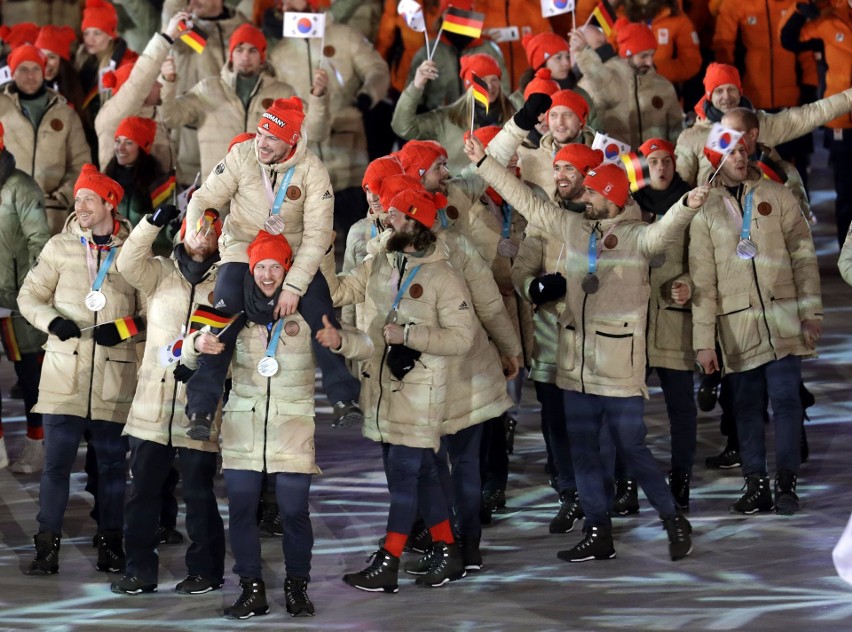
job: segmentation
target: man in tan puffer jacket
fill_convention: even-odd
[[[747,490],[731,508],[733,512],[750,514],[774,508],[766,461],[764,419],[766,394],[771,404],[775,425],[776,450],[775,513],[790,515],[799,511],[799,501],[796,491],[803,412],[799,389],[802,357],[812,357],[821,331],[822,307],[818,266],[810,230],[793,195],[782,185],[763,178],[759,170],[749,164],[745,142],[739,142],[722,165],[706,206],[696,217],[690,229],[689,266],[695,289],[692,299],[693,345],[699,362],[708,374],[720,368],[716,353],[717,338],[721,349],[724,369],[728,374]],[[723,155],[705,149],[705,155],[714,169],[719,167]]]
[[[50,239],[28,274],[17,300],[21,313],[32,325],[48,334],[36,412],[42,413],[45,431],[45,464],[40,486],[39,531],[35,537],[36,554],[28,574],[40,575],[57,573],[61,530],[69,492],[69,479],[83,432],[89,430],[98,465],[98,570],[114,572],[123,568],[122,534],[125,480],[125,443],[121,435],[136,385],[137,356],[133,339],[119,340],[108,335],[113,320],[136,316],[141,307],[141,299],[135,289],[124,280],[112,264],[131,229],[127,221],[113,214],[124,193],[120,186],[87,163],[74,186],[75,212],[68,220],[64,231]]]

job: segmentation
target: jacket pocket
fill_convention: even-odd
[[[45,353],[42,370],[42,377],[40,383],[40,390],[65,395],[75,394],[78,389],[78,365],[79,357],[78,352],[79,338],[71,338],[63,342],[54,336],[50,336],[45,346]]]
[[[418,426],[427,426],[436,419],[437,404],[443,401],[443,393],[444,387],[438,388],[434,386],[431,371],[416,366],[401,382],[391,377],[389,384],[389,388],[384,390],[382,397],[388,397],[388,420],[395,423],[401,423]]]
[[[128,403],[132,401],[136,388],[137,356],[135,347],[106,347],[101,397],[104,402],[119,403]],[[99,360],[96,353],[95,362]]]
[[[633,374],[633,358],[634,336],[632,326],[627,322],[613,323],[609,324],[599,322],[593,324],[595,340],[595,374],[600,377],[621,379],[630,378]]]
[[[797,291],[794,284],[783,284],[772,289],[772,315],[778,334],[782,338],[798,338],[801,334],[801,322],[798,309]]]
[[[756,314],[751,309],[750,295],[746,292],[721,298],[720,303],[720,314],[718,318],[719,326],[719,335],[721,343],[727,354],[738,356],[758,346],[760,341]]]
[[[684,351],[691,350],[691,308],[677,305],[670,305],[661,296],[658,301],[654,332],[655,336],[654,341],[656,348],[663,350],[678,351]]]
[[[246,454],[252,452],[254,445],[254,429],[256,401],[252,399],[248,399],[237,396],[232,392],[224,409],[221,432],[222,444],[222,450]]]
[[[144,364],[140,370],[137,388],[138,396],[134,398],[133,407],[133,417],[138,421],[153,424],[158,424],[164,416],[164,408],[171,405],[171,396],[166,402],[166,374],[171,370]],[[179,416],[177,412],[183,412],[176,409],[175,417]],[[180,417],[186,417],[182,413]]]
[[[314,418],[309,414],[314,406],[311,404],[301,411],[299,406],[294,407],[290,403],[278,402],[275,416],[274,431],[268,433],[267,454],[292,458],[307,459],[314,461]]]

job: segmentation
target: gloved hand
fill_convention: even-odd
[[[81,335],[81,331],[77,324],[70,320],[61,317],[57,317],[51,321],[48,327],[49,332],[54,334],[63,342],[71,338],[79,338]]]
[[[530,283],[529,292],[530,297],[536,305],[541,305],[548,302],[556,300],[562,297],[566,294],[567,288],[566,279],[559,273],[552,273],[541,276],[535,279]]]
[[[546,112],[551,106],[552,100],[549,95],[542,93],[532,93],[525,102],[523,107],[514,115],[513,120],[518,127],[526,131],[532,130],[537,123],[540,115]]]
[[[188,381],[196,371],[183,364],[178,364],[173,371],[175,380],[182,383],[187,383]]]
[[[95,328],[93,332],[93,336],[95,343],[101,346],[110,347],[115,346],[123,340],[114,324],[110,322]]]
[[[373,104],[372,98],[366,93],[362,93],[357,95],[355,104],[358,110],[362,113],[367,113],[371,108]]]
[[[177,207],[172,204],[161,204],[152,215],[148,217],[148,221],[153,225],[161,228],[165,226],[175,219],[179,214]]]
[[[402,344],[392,344],[389,349],[386,360],[388,367],[395,378],[401,380],[414,368],[415,362],[421,357],[421,352],[412,349]]]
[[[809,19],[814,19],[820,16],[820,11],[816,4],[812,2],[800,2],[802,3],[797,3],[796,7],[799,13],[800,13]]]

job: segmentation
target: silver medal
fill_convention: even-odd
[[[665,253],[658,253],[653,255],[650,259],[648,264],[650,268],[659,268],[663,266],[666,261],[666,257]]]
[[[739,241],[736,247],[736,253],[739,258],[746,260],[754,258],[758,249],[756,244],[750,238],[746,238]]]
[[[285,222],[280,216],[280,215],[269,215],[264,224],[264,230],[271,235],[277,235],[283,233],[285,228]]]
[[[90,311],[97,312],[101,311],[105,306],[107,301],[105,296],[100,290],[92,290],[87,295],[84,302],[86,306]]]
[[[586,294],[594,294],[599,290],[600,286],[600,281],[597,275],[593,273],[589,273],[583,278],[581,283],[581,287]]]
[[[273,376],[278,372],[279,366],[277,361],[274,357],[266,356],[258,362],[257,369],[259,374],[265,378],[269,378]]]

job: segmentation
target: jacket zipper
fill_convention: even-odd
[[[268,437],[268,427],[271,392],[271,376],[267,380],[266,407],[264,421],[263,459],[263,472],[267,472],[267,458],[266,454]],[[267,347],[271,341],[272,331],[268,329]]]
[[[769,62],[770,84],[770,98],[771,100],[770,107],[775,108],[774,79],[774,63],[773,42],[772,33],[773,29],[772,25],[770,8],[769,4],[769,0],[765,0],[766,13],[768,25],[767,24],[767,29],[769,48]]]
[[[643,136],[642,120],[641,109],[639,102],[638,92],[639,88],[638,83],[638,78],[634,73],[634,98],[636,107],[638,123],[639,135],[640,143],[642,142]]]
[[[175,380],[174,381],[171,412],[169,422],[169,446],[172,442],[172,425],[174,421],[174,418],[179,381]],[[187,314],[186,314],[184,322],[184,333],[188,333],[188,328],[189,320],[193,310],[195,290],[196,292],[196,286],[192,284],[191,291]]]
[[[94,341],[94,329],[93,332],[93,339],[91,359],[91,366],[89,382],[89,392],[88,403],[87,418],[91,420],[92,414],[92,406],[93,386],[95,363],[95,358],[97,345]],[[98,249],[97,265],[96,269],[100,270],[101,260],[101,250]],[[96,327],[98,323],[98,312],[93,310],[94,324]],[[90,253],[86,252],[86,257],[88,257]],[[103,280],[106,281],[106,276]],[[86,247],[88,248],[88,243]]]
[[[223,33],[220,22],[217,20],[215,23],[219,35],[219,39],[221,44],[220,50],[222,55],[222,65],[226,64],[228,60],[225,55],[226,39]]]
[[[584,297],[582,311],[583,335],[581,345],[581,370],[580,374],[581,392],[585,393],[584,373],[585,369],[585,352],[587,328],[585,318],[586,302],[589,296],[584,292]]]
[[[53,101],[49,102],[40,120],[38,127],[33,126],[31,121],[31,125],[33,128],[33,133],[34,135],[33,144],[31,172],[32,176],[35,176],[36,160],[38,145],[38,131],[48,112],[58,100],[54,99]],[[25,118],[29,119],[25,114]]]

